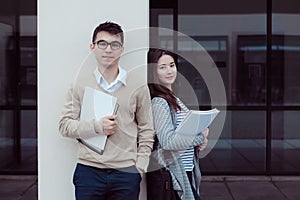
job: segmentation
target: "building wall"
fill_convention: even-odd
[[[132,51],[134,47],[134,41],[137,40],[144,48],[148,43],[148,38],[147,31],[126,39],[126,31],[132,32],[136,29],[148,27],[149,8],[147,0],[134,0],[130,1],[130,10],[128,1],[102,1],[96,0],[82,1],[76,0],[52,1],[40,0],[38,6],[38,52],[39,56],[38,63],[38,127],[38,148],[39,199],[74,199],[74,189],[72,183],[72,176],[76,161],[76,144],[75,140],[62,137],[58,130],[58,124],[60,115],[64,102],[67,90],[71,82],[76,76],[76,74],[81,64],[90,52],[89,47],[93,30],[100,22],[111,21],[119,23],[125,32],[125,51]],[[146,63],[146,51],[138,51],[134,60],[125,58],[123,64],[127,66],[135,65],[138,63]]]

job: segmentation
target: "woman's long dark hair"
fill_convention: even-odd
[[[159,81],[157,77],[157,71],[156,71],[158,60],[164,55],[168,55],[172,57],[176,64],[177,58],[176,60],[176,55],[168,51],[160,49],[150,49],[148,53],[148,67],[149,74],[153,76],[151,78],[150,76],[150,81],[148,85],[150,91],[151,99],[155,97],[160,97],[165,99],[168,103],[172,110],[176,111],[177,110],[181,110],[181,108],[177,102],[175,93],[159,83]]]

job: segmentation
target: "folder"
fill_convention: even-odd
[[[183,120],[177,127],[175,130],[175,133],[188,136],[195,136],[203,131],[207,128],[208,128],[220,111],[215,108],[210,110],[204,111],[194,110],[190,110],[186,116]]]
[[[83,100],[81,108],[80,121],[89,121],[94,120],[98,121],[105,116],[116,114],[119,106],[117,103],[117,98],[113,96],[90,87],[86,87],[84,93]],[[104,154],[103,153],[107,138],[107,136],[101,133],[100,133],[96,136],[95,136],[88,138],[78,138],[77,140],[92,150],[100,154]]]

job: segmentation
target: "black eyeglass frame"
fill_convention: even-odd
[[[107,42],[106,40],[100,40],[92,43],[95,45],[96,44],[98,45],[96,46],[100,49],[105,50],[108,46],[108,45],[110,46],[112,50],[118,50],[124,45],[118,41]],[[106,43],[106,46],[103,48],[99,46],[100,42],[102,42]],[[117,44],[120,46],[117,48],[115,48],[111,45],[113,44]]]

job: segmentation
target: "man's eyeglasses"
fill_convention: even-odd
[[[114,41],[110,42],[110,43],[104,40],[100,40],[96,42],[93,42],[93,44],[97,44],[98,48],[104,50],[108,47],[109,44],[111,48],[113,50],[117,50],[121,48],[122,46],[122,44],[120,42],[116,41]]]

